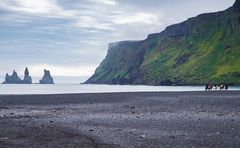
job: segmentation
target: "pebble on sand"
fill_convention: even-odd
[[[0,140],[8,140],[10,138],[6,137],[1,137]]]
[[[89,131],[93,132],[95,130],[91,129]]]
[[[177,137],[175,136],[170,136],[170,138],[174,138],[173,139]]]

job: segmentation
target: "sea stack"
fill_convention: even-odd
[[[26,68],[24,73],[24,77],[23,82],[25,84],[32,84],[32,79],[30,75],[29,74],[28,68]]]
[[[44,70],[44,75],[40,81],[38,82],[41,84],[54,84],[53,78],[52,77],[50,73],[51,72],[45,69]]]
[[[22,81],[19,77],[16,71],[14,70],[12,75],[10,75],[7,73],[5,78],[5,82],[4,80],[3,84],[21,84],[22,82]]]
[[[29,74],[28,68],[26,68],[25,71],[24,75],[24,79],[22,80],[18,75],[16,71],[14,70],[12,75],[10,75],[7,73],[5,78],[5,82],[4,80],[3,84],[32,84],[32,79],[30,75]]]

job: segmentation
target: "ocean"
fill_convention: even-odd
[[[206,86],[155,86],[133,85],[89,85],[81,84],[89,77],[69,77],[55,76],[54,78],[55,84],[53,85],[30,84],[0,84],[0,94],[54,94],[59,94],[80,93],[100,93],[121,92],[158,92],[185,91],[204,91],[205,87]],[[37,77],[33,77],[33,83],[38,83],[39,78]],[[230,87],[229,90],[240,90],[240,87]],[[1,77],[2,81],[4,80],[4,77]]]
[[[59,94],[80,93],[100,93],[121,92],[166,92],[177,91],[175,92],[182,91],[204,91],[205,87],[203,86],[145,86],[139,85],[135,86],[131,85],[95,85],[75,84],[57,84],[51,85],[31,84],[1,84],[0,87],[0,94]],[[230,90],[240,90],[240,87],[230,87],[229,91]]]

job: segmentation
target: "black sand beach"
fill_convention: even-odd
[[[4,95],[0,96],[0,148],[17,148],[21,147],[28,148],[44,148],[48,147],[67,148],[102,148],[123,147],[134,148],[138,147],[147,148],[172,147],[181,148],[189,147],[202,148],[240,148],[240,91],[226,91],[224,92],[172,92],[150,93],[116,93],[94,94],[77,94],[55,95]]]

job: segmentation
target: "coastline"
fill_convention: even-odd
[[[205,90],[205,86],[144,86],[140,85],[136,86],[126,85],[91,85],[69,84],[61,84],[49,85],[31,84],[33,85],[25,84],[27,85],[20,84],[22,85],[16,84],[11,84],[9,85],[0,85],[0,95],[12,95],[10,94],[19,95],[25,95],[29,94],[34,95],[40,94],[38,95],[51,94],[74,94],[95,93],[114,93],[135,92],[184,92],[203,91]],[[240,92],[240,87],[238,87],[230,86],[228,91],[230,91],[235,90],[233,91],[239,90]],[[221,91],[219,90],[215,90],[215,89],[212,91]]]
[[[209,92],[201,91],[195,92],[158,92],[98,93],[70,94],[42,95],[0,95],[0,148],[17,147],[80,147],[98,147],[102,148],[109,147],[205,147],[236,147],[240,145],[240,91],[213,91]]]

